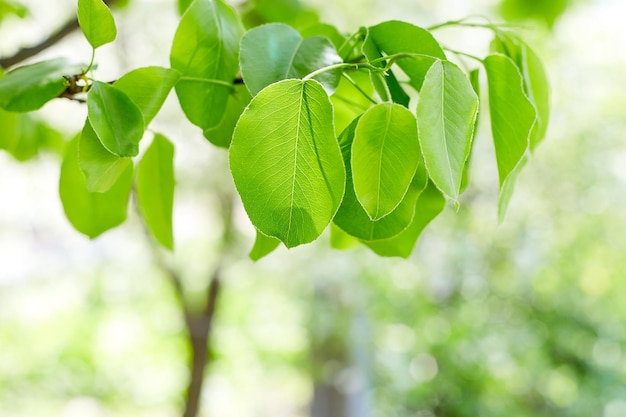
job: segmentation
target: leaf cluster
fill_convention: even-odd
[[[479,73],[486,73],[489,109],[500,187],[499,213],[503,218],[517,175],[545,134],[549,116],[549,85],[539,57],[518,36],[489,24],[467,24],[459,20],[427,29],[399,21],[388,21],[344,35],[330,25],[271,23],[245,29],[242,15],[220,0],[199,0],[178,3],[183,13],[172,43],[169,68],[149,67],[134,69],[112,84],[90,78],[96,49],[115,40],[117,31],[113,16],[103,0],[78,0],[78,18],[83,34],[94,50],[90,64],[77,64],[58,58],[11,70],[0,82],[0,118],[36,110],[55,97],[84,95],[89,113],[82,132],[68,147],[61,170],[60,195],[68,218],[76,229],[92,238],[124,222],[130,193],[133,188],[148,228],[163,246],[173,249],[172,214],[174,199],[174,145],[158,132],[141,158],[139,142],[173,88],[185,116],[214,145],[228,149],[232,176],[247,213],[258,233],[251,257],[258,260],[282,243],[289,248],[315,241],[331,223],[336,248],[350,236],[383,256],[409,256],[423,228],[443,210],[447,200],[458,207],[459,197],[467,185],[469,161],[481,109]],[[442,26],[466,26],[492,30],[495,34],[490,54],[484,59],[444,49],[432,34]],[[475,67],[459,66],[459,56],[472,58]]]

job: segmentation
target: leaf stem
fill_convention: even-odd
[[[90,71],[93,66],[95,58],[95,48],[92,48],[92,50],[91,59],[89,64],[87,68],[84,72],[84,74],[86,74]]]
[[[454,54],[467,57],[472,59],[480,63],[484,62],[482,61],[484,60],[480,58],[474,55],[473,55],[460,51],[449,48],[444,47],[443,49]]]
[[[342,52],[344,51],[344,48],[348,47],[354,39],[361,35],[361,31],[360,30],[354,33],[344,41],[337,51],[340,56],[345,60],[346,58]]]
[[[378,72],[384,72],[385,69],[373,66],[368,63],[340,63],[321,68],[310,73],[301,79],[306,81],[315,77],[325,72],[341,69],[341,70],[348,69],[358,70],[363,69],[367,69],[371,71]]]
[[[374,99],[357,84],[350,76],[345,73],[342,73],[342,76],[356,89],[366,98],[371,102],[374,104],[378,104],[378,102]]]
[[[230,88],[234,88],[234,83],[216,79],[211,79],[196,77],[182,76],[181,78],[180,76],[180,81],[188,81],[195,82],[208,83],[220,85],[225,86]]]

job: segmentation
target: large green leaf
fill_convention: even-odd
[[[187,9],[182,18],[176,31],[170,55],[171,67],[179,71],[182,75],[175,88],[181,106],[186,116],[191,122],[204,130],[216,126],[222,119],[232,87],[232,83],[238,71],[238,55],[240,39],[244,30],[238,15],[235,11],[220,0],[195,0]]]
[[[132,164],[128,166],[126,170],[109,190],[103,193],[89,192],[86,187],[85,180],[78,163],[78,138],[69,143],[61,168],[59,191],[65,214],[75,229],[91,238],[94,238],[106,231],[117,226],[125,221],[127,214],[127,207],[132,181]]]
[[[57,97],[65,90],[69,83],[64,77],[78,74],[82,72],[85,66],[73,63],[63,58],[56,58],[51,60],[39,62],[31,65],[21,67],[7,73],[4,78],[0,79],[0,107],[12,112],[30,112],[40,108],[49,101]]]
[[[137,179],[137,194],[140,208],[148,228],[152,234],[160,244],[169,249],[173,250],[173,236],[172,217],[175,185],[173,160],[174,154],[174,145],[162,135],[157,134],[149,148],[147,149],[138,166]]]
[[[406,194],[421,159],[418,138],[416,118],[411,112],[402,106],[394,103],[382,103],[374,106],[364,113],[357,124],[351,152],[351,164],[355,194],[371,220],[379,220],[393,211],[400,203]]]
[[[508,32],[500,32],[492,44],[492,49],[507,56],[513,60],[521,74],[524,82],[524,90],[527,96],[535,106],[537,113],[537,120],[531,135],[531,150],[535,148],[541,141],[544,137],[547,129],[550,113],[550,89],[547,77],[541,61],[533,50],[523,41],[517,36]]]
[[[420,90],[427,72],[431,65],[438,59],[445,60],[446,56],[442,49],[430,32],[417,26],[405,22],[397,21],[388,21],[368,28],[368,38],[365,42],[371,41],[379,51],[389,55],[401,53],[417,54],[424,55],[410,58],[404,58],[397,61],[399,67],[409,76],[411,84],[416,90]],[[369,55],[368,58],[373,59]]]
[[[89,92],[88,99],[88,115],[93,129],[106,149],[117,156],[126,157],[136,156],[139,150],[138,145],[144,133],[144,120],[141,111],[124,92],[108,84],[100,82],[94,82]]]
[[[176,70],[155,66],[139,68],[124,75],[114,83],[114,87],[124,92],[139,108],[144,118],[144,125],[148,126],[160,109],[172,88],[176,83],[180,77],[180,73]]]
[[[478,98],[470,82],[461,69],[449,61],[438,61],[431,66],[424,80],[417,108],[417,115],[420,145],[429,175],[433,182],[445,195],[456,201],[460,191],[464,168],[471,148],[471,144],[478,108]]]
[[[398,206],[388,215],[377,221],[373,221],[358,201],[354,189],[350,164],[352,146],[358,121],[358,118],[350,124],[339,137],[339,141],[346,169],[346,187],[344,197],[337,213],[334,218],[334,223],[347,233],[362,240],[375,240],[389,238],[398,234],[410,224],[413,218],[416,200],[428,182],[428,176],[423,161],[421,161],[405,196]]]
[[[329,223],[336,212],[344,193],[345,173],[341,153],[333,128],[332,106],[326,93],[317,81],[284,80],[269,86],[256,95],[242,115],[236,127],[230,149],[230,164],[233,177],[245,208],[253,224],[265,235],[278,238],[289,248],[315,240]]]
[[[530,145],[530,135],[536,121],[536,110],[524,92],[522,77],[514,62],[506,56],[498,54],[494,54],[487,57],[484,61],[487,74],[489,90],[489,99],[492,133],[494,142],[500,184],[499,219],[503,220],[517,174],[523,165],[526,153]]]
[[[87,118],[79,140],[78,160],[80,168],[84,175],[87,189],[91,192],[106,192],[112,187],[132,163],[131,158],[123,158],[111,153],[102,145],[89,120]]]
[[[445,206],[445,199],[436,187],[431,183],[420,196],[416,203],[415,210],[415,214],[412,223],[403,231],[397,235],[389,239],[380,240],[368,242],[362,242],[380,256],[408,258],[412,252],[417,240],[424,229],[430,222],[442,212]]]
[[[102,0],[78,0],[78,20],[83,33],[88,41],[94,49],[111,42],[115,40],[117,32],[115,22],[110,10]]]
[[[280,244],[280,240],[272,237],[267,236],[257,230],[256,237],[254,245],[249,254],[250,260],[257,261],[266,256],[275,250]]]
[[[203,135],[213,144],[218,147],[229,148],[236,124],[240,116],[252,98],[245,85],[240,85],[235,86],[229,97],[225,113],[219,124],[213,127],[204,130]]]
[[[240,55],[242,74],[246,85],[253,96],[268,85],[281,80],[293,78],[301,78],[318,69],[342,62],[329,38],[319,36],[303,39],[299,32],[288,25],[277,23],[260,26],[250,30],[242,37]],[[321,83],[330,95],[337,87],[341,74],[341,70],[323,72],[314,78]]]

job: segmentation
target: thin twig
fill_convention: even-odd
[[[22,48],[12,55],[7,57],[0,58],[0,67],[4,68],[8,68],[24,61],[29,58],[35,56],[53,46],[59,42],[79,28],[79,23],[77,18],[72,18],[39,43],[29,47]],[[110,6],[114,4],[117,0],[105,0],[105,3]]]

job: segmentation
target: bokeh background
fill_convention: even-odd
[[[201,415],[219,417],[398,417],[509,416],[626,417],[626,109],[626,52],[624,48],[626,5],[622,0],[339,0],[279,1],[274,2],[276,14],[298,9],[305,20],[315,15],[347,32],[388,19],[402,19],[424,27],[472,15],[502,21],[508,18],[545,61],[552,85],[553,114],[547,138],[522,173],[505,222],[497,225],[497,179],[487,123],[482,125],[472,163],[472,183],[456,212],[451,206],[425,230],[410,260],[380,259],[363,247],[345,251],[330,250],[328,234],[317,243],[288,251],[283,248],[255,264],[246,257],[255,234],[239,204],[234,207],[234,240],[228,253],[219,255],[224,227],[219,197],[233,192],[224,151],[212,147],[197,130],[182,120],[173,94],[153,126],[176,142],[177,190],[175,212],[176,252],[162,255],[183,276],[188,300],[201,297],[218,262],[224,277],[212,341]],[[0,416],[123,417],[169,417],[182,415],[189,351],[182,314],[170,281],[154,261],[155,253],[133,212],[125,225],[91,241],[75,232],[65,219],[58,195],[59,147],[81,129],[87,109],[76,102],[56,100],[34,115],[60,133],[47,132],[47,148],[23,163],[5,152],[0,152]],[[174,0],[131,0],[116,12],[119,40],[98,52],[98,78],[114,79],[127,70],[144,65],[168,65],[168,52],[178,19]],[[23,19],[0,7],[0,56],[7,56],[21,46],[34,44],[75,12],[73,0],[27,0]],[[483,30],[446,28],[435,34],[444,43],[479,56],[486,53],[491,34]],[[63,55],[89,60],[90,47],[77,33],[36,58]]]

